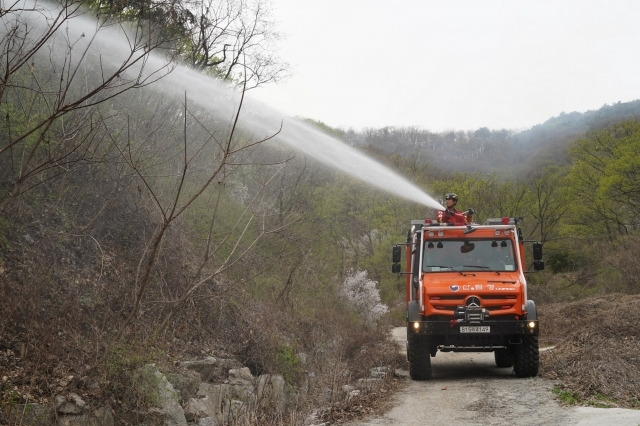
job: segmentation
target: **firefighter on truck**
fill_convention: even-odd
[[[445,203],[446,209],[437,211],[436,216],[437,223],[445,223],[449,225],[454,225],[459,226],[471,224],[473,217],[474,209],[470,208],[466,211],[462,212],[456,209],[458,197],[455,193],[447,193],[445,199]]]
[[[535,302],[528,298],[525,261],[525,242],[533,242],[533,270],[544,269],[540,242],[524,241],[520,227],[521,220],[507,217],[488,219],[482,224],[472,223],[473,209],[463,212],[456,210],[458,196],[450,192],[446,197],[446,210],[436,212],[436,219],[412,220],[406,243],[393,246],[393,272],[402,274],[405,278],[407,317],[407,353],[410,369],[410,377],[415,380],[431,379],[431,357],[435,357],[437,352],[493,352],[497,368],[512,368],[516,377],[532,377],[538,374],[539,355],[538,342],[539,327]],[[401,261],[403,251],[405,259],[403,268]]]

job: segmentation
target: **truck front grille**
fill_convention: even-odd
[[[505,314],[509,311],[513,312],[517,307],[518,299],[513,295],[508,295],[492,294],[484,295],[475,293],[461,294],[439,296],[435,295],[429,297],[428,303],[434,310],[442,312],[443,311],[453,314],[459,306],[469,306],[469,304],[483,308],[492,313],[499,314],[503,310]]]

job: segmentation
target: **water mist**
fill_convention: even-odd
[[[275,139],[335,169],[353,176],[370,185],[394,195],[434,209],[445,210],[441,204],[414,184],[385,166],[353,148],[307,124],[290,117],[268,106],[253,100],[249,95],[244,99],[239,122],[242,127],[250,129],[264,138],[273,135],[283,127]],[[158,84],[178,96],[183,96],[186,91],[189,99],[219,114],[230,116],[239,103],[240,94],[215,80],[184,67],[178,67]]]
[[[370,185],[394,195],[431,208],[445,210],[441,204],[414,184],[390,169],[359,151],[324,133],[312,126],[290,117],[264,104],[252,100],[249,92],[242,102],[239,125],[250,130],[258,138],[266,138],[278,133],[274,140],[316,159],[326,165],[357,178]],[[148,87],[180,100],[186,95],[189,102],[197,103],[222,119],[232,120],[241,102],[242,93],[226,84],[186,67],[176,65],[171,72],[166,72],[167,59],[153,54],[129,70],[133,77],[137,75],[154,80],[160,76],[153,74],[161,69],[166,75]],[[98,31],[95,19],[88,15],[72,17],[63,37],[71,41],[75,49],[82,50],[90,46],[90,50],[98,50],[102,66],[120,66],[131,54],[131,37],[126,37],[120,27],[102,28]],[[39,26],[44,29],[42,20]],[[143,52],[137,52],[141,58]]]

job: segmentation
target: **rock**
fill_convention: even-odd
[[[217,419],[222,419],[224,401],[229,399],[231,394],[229,385],[206,383],[201,383],[198,391],[196,397],[190,398],[185,406],[184,411],[186,419],[192,422],[209,417]]]
[[[219,424],[214,417],[206,417],[198,420],[196,424],[198,426],[218,426]]]
[[[203,418],[210,418],[216,410],[212,405],[208,396],[203,398],[190,398],[187,402],[184,408],[184,412],[186,420],[190,422],[198,421]]]
[[[56,426],[114,426],[115,424],[113,414],[111,410],[103,407],[88,413],[80,415],[66,415],[58,417],[56,422]]]
[[[152,403],[153,407],[148,412],[144,419],[144,424],[148,426],[156,425],[161,426],[186,426],[187,423],[184,412],[179,403],[179,394],[167,379],[165,375],[158,371],[154,364],[149,364],[137,370],[135,381],[138,393],[144,396],[145,400]]]
[[[389,367],[375,367],[370,369],[370,376],[374,378],[383,378],[394,374],[394,370]]]
[[[283,377],[279,375],[262,375],[258,378],[257,389],[257,400],[260,405],[268,407],[275,410],[280,413],[284,412],[286,402],[285,385],[285,381]]]
[[[359,396],[361,392],[359,389],[357,389],[350,391],[345,397],[345,402],[349,402],[355,397]]]
[[[208,357],[202,360],[186,361],[179,364],[179,366],[197,372],[202,376],[202,381],[207,382],[223,381],[228,378],[229,370],[243,367],[238,361],[230,359],[225,359],[213,357]]]
[[[307,376],[298,392],[287,386],[283,376],[266,374],[256,378],[249,369],[232,360],[210,357],[204,360],[181,363],[185,371],[166,375],[159,371],[154,363],[137,369],[131,377],[134,388],[130,393],[140,400],[139,407],[152,407],[147,410],[121,414],[132,416],[122,421],[143,426],[194,426],[241,425],[250,424],[257,414],[285,418],[288,410],[297,411],[308,392],[311,376]],[[3,409],[0,424],[20,424],[27,426],[54,425],[59,426],[115,426],[114,412],[108,407],[93,409],[76,393],[57,394],[50,405],[31,404],[11,406]],[[358,390],[355,386],[342,389],[349,399]],[[219,383],[212,383],[214,379]]]
[[[234,369],[230,369],[228,372],[229,383],[236,385],[244,385],[248,386],[253,385],[254,378],[250,371],[246,366],[242,368]]]
[[[247,406],[243,401],[237,400],[229,400],[224,406],[222,423],[230,425],[248,425],[250,416],[251,407]]]
[[[202,378],[199,372],[192,370],[186,370],[181,373],[170,373],[166,375],[167,379],[180,394],[180,401],[185,402],[196,394],[199,388]]]
[[[86,403],[80,396],[75,393],[70,393],[66,396],[58,395],[54,396],[54,406],[57,413],[62,414],[81,414],[85,407]]]
[[[359,379],[356,381],[356,385],[359,389],[369,391],[374,390],[378,388],[382,382],[382,379],[378,378],[365,378],[363,379]]]
[[[360,390],[355,387],[356,386],[350,385],[343,385],[342,387],[342,391],[344,395],[344,401],[347,402],[351,401],[352,399],[360,394]]]

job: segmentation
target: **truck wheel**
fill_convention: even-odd
[[[496,364],[498,368],[505,368],[512,367],[514,364],[513,355],[510,349],[496,349],[494,352],[494,356]]]
[[[408,340],[408,351],[407,351],[409,363],[409,371],[411,379],[416,380],[427,380],[431,378],[431,367],[429,347],[428,339],[424,336],[411,336]]]
[[[539,355],[538,336],[526,336],[522,338],[522,344],[515,346],[514,361],[514,371],[516,376],[521,378],[528,377],[533,377],[537,376],[539,367]]]

